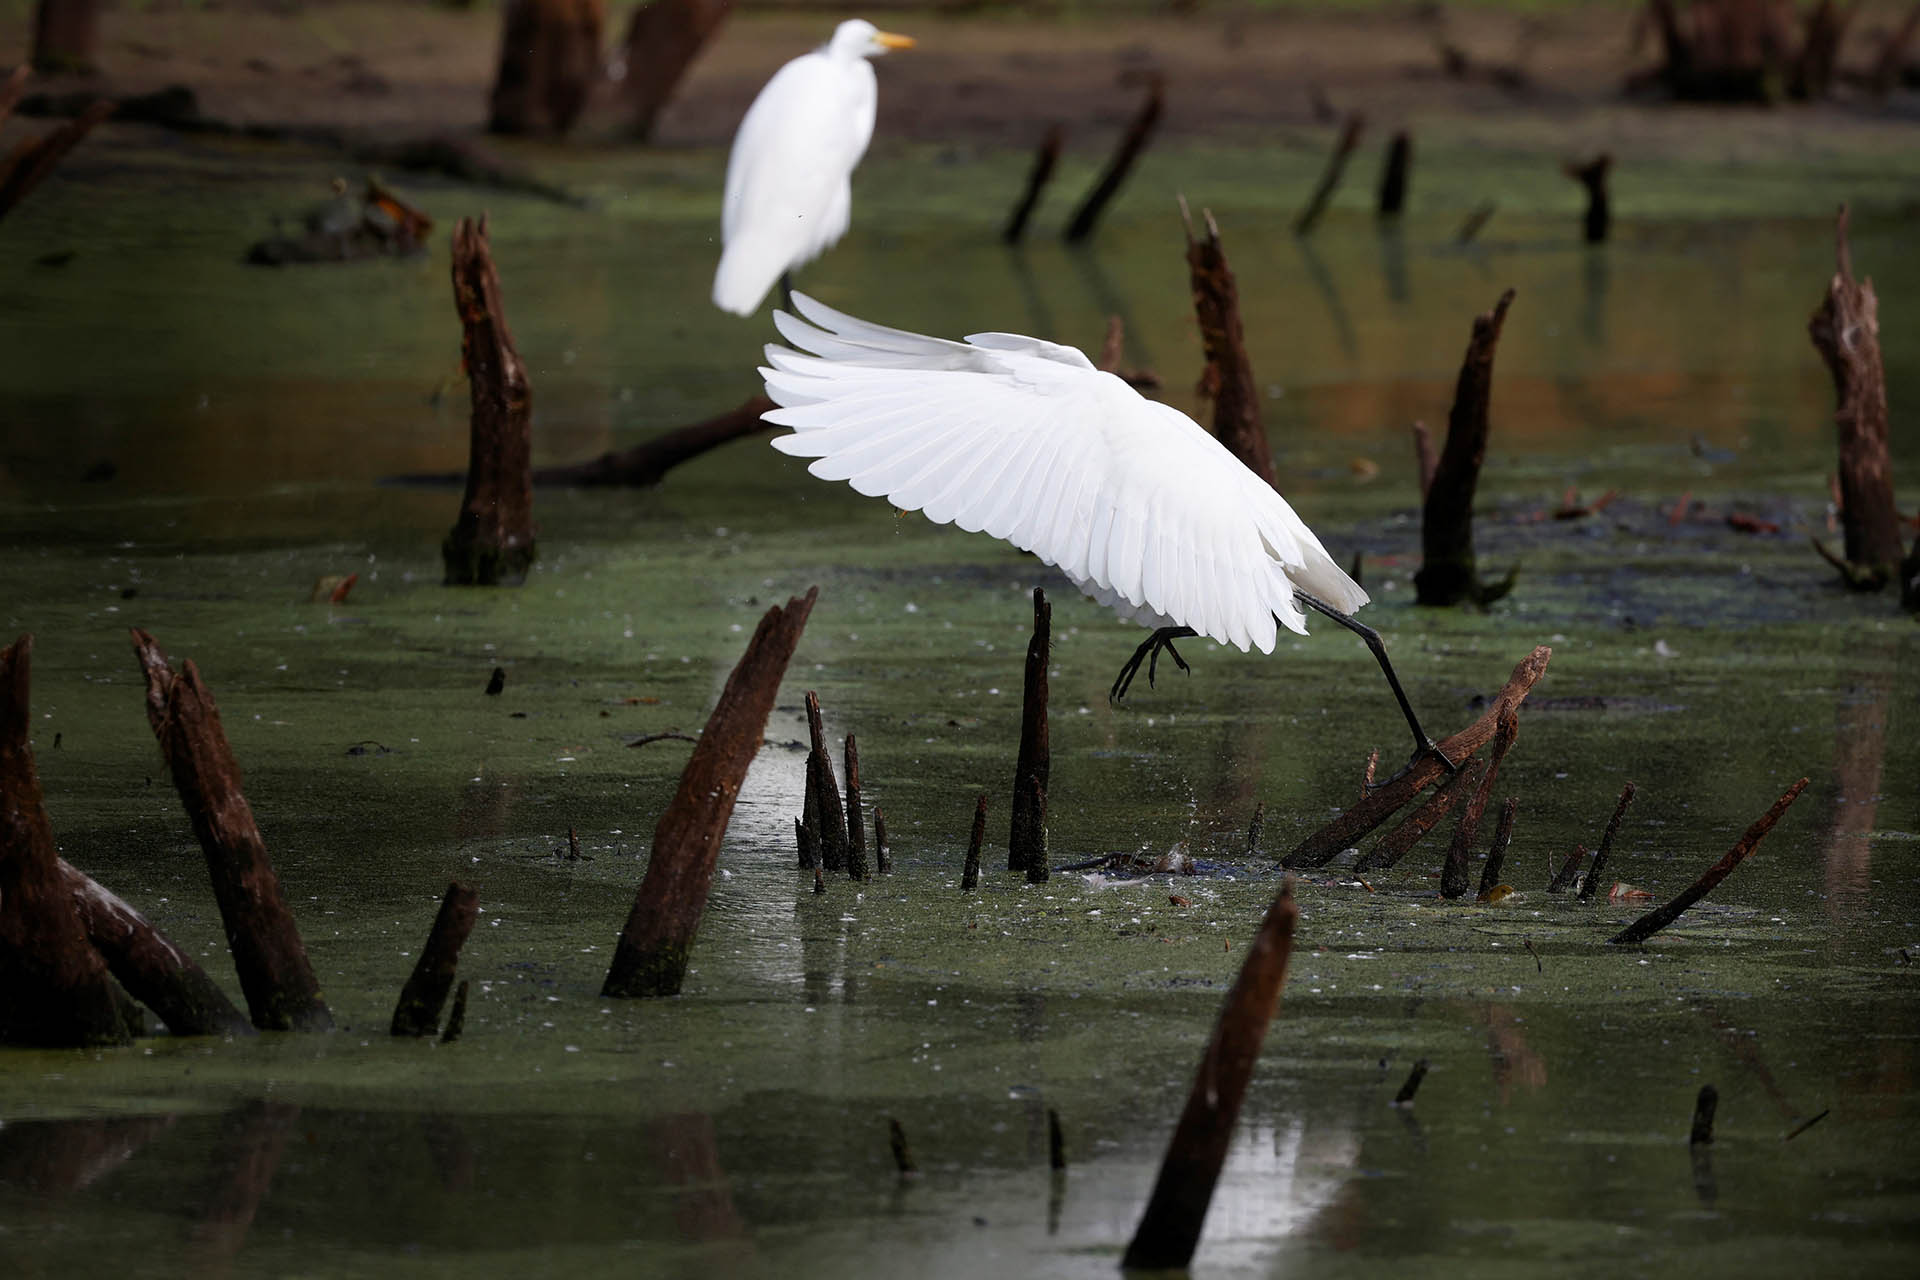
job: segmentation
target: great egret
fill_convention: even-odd
[[[1359,635],[1378,659],[1421,752],[1435,750],[1406,698],[1377,633],[1350,617],[1369,597],[1335,562],[1289,504],[1183,412],[1145,398],[1074,348],[1010,333],[978,333],[958,343],[871,324],[794,293],[799,318],[776,309],[775,326],[799,351],[769,343],[761,375],[777,407],[763,417],[794,432],[771,441],[784,454],[813,458],[810,473],[969,531],[986,531],[1058,567],[1094,600],[1154,630],[1122,668],[1109,696],[1123,697],[1144,660],[1151,685],[1161,649],[1187,670],[1171,642],[1195,634],[1270,654],[1280,625],[1305,635],[1305,610],[1317,611]]]
[[[729,160],[723,208],[723,254],[714,278],[713,301],[719,307],[743,316],[752,314],[773,284],[789,271],[808,262],[838,241],[850,225],[851,175],[869,144],[875,121],[876,79],[868,58],[914,45],[912,38],[881,31],[865,20],[842,21],[827,45],[787,62],[766,84],[748,110],[736,134]]]

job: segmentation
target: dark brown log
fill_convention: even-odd
[[[626,68],[621,90],[627,106],[630,132],[635,139],[650,139],[660,113],[702,48],[717,32],[733,8],[733,0],[657,0],[634,9],[624,40]]]
[[[1238,303],[1237,284],[1225,258],[1218,227],[1210,211],[1202,210],[1207,233],[1204,239],[1196,239],[1184,199],[1181,204],[1192,293],[1206,361],[1201,383],[1214,401],[1213,432],[1220,442],[1270,486],[1276,486],[1269,447],[1260,413],[1260,391],[1251,370]]]
[[[1472,507],[1488,435],[1488,413],[1494,357],[1503,322],[1515,291],[1507,289],[1491,312],[1476,317],[1450,412],[1447,437],[1424,503],[1422,534],[1423,564],[1415,576],[1417,604],[1446,607],[1464,602],[1488,604],[1504,595],[1511,585],[1511,575],[1505,584],[1483,585],[1477,575],[1472,536]]]
[[[469,980],[462,979],[455,990],[452,1006],[440,1039],[441,1044],[450,1044],[460,1040],[464,1030],[464,1023],[469,996]]]
[[[242,788],[241,772],[222,729],[218,708],[192,660],[186,660],[176,675],[154,637],[136,627],[131,633],[134,651],[145,677],[147,715],[204,855],[228,942],[253,1025],[262,1030],[325,1031],[333,1026],[331,1017]]]
[[[449,885],[429,935],[412,972],[401,992],[390,1026],[391,1036],[432,1036],[438,1030],[441,1010],[453,985],[460,951],[475,923],[478,909],[478,891],[454,881]]]
[[[577,120],[601,74],[600,46],[604,19],[604,0],[509,0],[504,8],[500,54],[490,100],[489,132],[500,134],[548,134],[564,136]]]
[[[1412,425],[1411,431],[1413,439],[1418,477],[1419,489],[1423,504],[1430,490],[1437,465],[1430,429],[1423,420],[1416,420]]]
[[[1586,859],[1588,851],[1583,844],[1576,844],[1574,851],[1565,859],[1546,887],[1547,893],[1560,893],[1573,886]]]
[[[1122,1261],[1122,1269],[1176,1269],[1186,1267],[1193,1254],[1213,1191],[1227,1152],[1244,1093],[1270,1022],[1277,1012],[1299,914],[1288,877],[1265,916],[1220,1013],[1158,1175],[1153,1192]]]
[[[870,878],[866,854],[865,830],[861,807],[861,786],[857,748],[855,736],[849,733],[845,738],[844,761],[847,779],[845,794],[845,824],[847,832],[847,869],[850,879],[864,881]]]
[[[806,692],[805,702],[811,742],[808,770],[808,785],[812,792],[820,846],[820,864],[825,871],[840,872],[847,868],[849,842],[842,797],[831,758],[827,750],[819,701],[814,691]]]
[[[1517,737],[1517,708],[1510,707],[1498,721],[1486,771],[1462,812],[1444,863],[1441,880],[1441,895],[1448,900],[1463,896],[1469,887],[1468,863],[1470,851],[1478,832],[1479,825],[1505,756]]]
[[[1593,244],[1604,243],[1609,236],[1611,219],[1608,177],[1612,161],[1610,153],[1601,152],[1592,159],[1583,163],[1567,162],[1563,167],[1567,175],[1582,184],[1589,199],[1583,221],[1583,236],[1586,243]]]
[[[0,651],[0,994],[0,1043],[60,1047],[126,1043],[131,1039],[106,962],[89,942],[61,869],[37,774],[29,735],[32,638],[29,634]]]
[[[99,0],[38,0],[35,12],[31,63],[37,71],[60,73],[88,73],[94,71],[98,40]]]
[[[197,962],[129,904],[62,859],[59,868],[88,938],[126,992],[155,1012],[175,1037],[203,1035],[253,1035],[255,1028]]]
[[[1356,861],[1354,871],[1361,875],[1390,869],[1451,812],[1463,798],[1472,793],[1484,766],[1483,761],[1471,760],[1466,762],[1411,814]],[[1298,863],[1292,869],[1305,869],[1312,864]],[[1337,850],[1326,854],[1329,860]]]
[[[1667,903],[1643,916],[1609,941],[1613,943],[1640,943],[1669,925],[1688,908],[1712,890],[1754,850],[1806,787],[1808,780],[1803,777],[1789,787],[1764,815],[1753,823],[1723,858],[1703,873],[1695,883]]]
[[[1623,788],[1614,811],[1606,827],[1586,878],[1577,895],[1579,901],[1588,901],[1600,884],[1603,871],[1609,858],[1612,844],[1626,809],[1634,797],[1636,790],[1635,784],[1629,781]]]
[[[1002,233],[1002,242],[1011,245],[1021,242],[1028,221],[1054,171],[1064,143],[1064,127],[1057,123],[1050,126],[1036,153],[1023,195],[1014,208]]]
[[[1309,235],[1321,216],[1328,201],[1341,180],[1347,162],[1357,145],[1364,128],[1364,116],[1359,113],[1350,113],[1346,118],[1317,186],[1295,221],[1293,229],[1296,235]]]
[[[963,865],[961,892],[972,892],[977,886],[986,824],[988,797],[983,791],[977,798],[976,807],[969,839],[969,844]]]
[[[1150,140],[1164,108],[1164,78],[1157,71],[1148,74],[1147,97],[1121,140],[1106,169],[1080,205],[1063,234],[1067,243],[1080,243],[1091,237],[1105,208],[1124,182],[1135,162]]]
[[[94,102],[73,119],[40,136],[18,143],[0,162],[0,219],[4,217],[54,170],[63,158],[98,124],[112,114],[115,104],[105,99]]]
[[[1907,50],[1920,26],[1920,3],[1916,3],[1908,11],[1900,25],[1889,35],[1878,56],[1869,83],[1870,90],[1876,98],[1885,98],[1898,83],[1907,62]]]
[[[1397,217],[1403,212],[1408,185],[1411,159],[1411,142],[1409,132],[1401,130],[1392,135],[1384,165],[1377,205],[1377,215],[1384,218]]]
[[[1374,789],[1343,813],[1304,839],[1281,864],[1289,868],[1321,865],[1335,853],[1352,846],[1448,770],[1433,753],[1422,753],[1399,775]],[[1500,717],[1520,704],[1548,666],[1552,651],[1548,646],[1538,646],[1515,667],[1508,682],[1474,723],[1437,744],[1448,759],[1460,764],[1493,738]]]
[[[802,816],[794,820],[799,870],[817,869],[820,855],[818,835]],[[809,785],[806,792],[810,801],[813,791]]]
[[[676,793],[656,825],[649,864],[619,942],[601,994],[612,997],[666,996],[679,993],[730,816],[747,770],[758,750],[781,681],[818,594],[818,588],[767,611],[730,676],[680,779]]]
[[[1519,801],[1518,796],[1511,796],[1505,801],[1487,857],[1476,898],[1481,901],[1489,901],[1494,890],[1501,885],[1500,876],[1506,851],[1510,843]]]
[[[1809,337],[1828,365],[1835,386],[1844,554],[1849,570],[1842,578],[1854,589],[1878,590],[1899,571],[1904,551],[1893,495],[1884,372],[1878,335],[1877,299],[1870,279],[1856,281],[1851,271],[1847,207],[1842,204],[1836,219],[1836,268],[1823,301],[1809,321]]]
[[[1051,607],[1041,587],[1033,590],[1033,629],[1025,659],[1021,733],[1012,790],[1008,867],[1009,871],[1030,871],[1037,865],[1044,880],[1046,870],[1045,797],[1050,775],[1049,723],[1048,718]]]
[[[470,454],[465,493],[457,520],[442,547],[448,585],[495,585],[522,581],[536,554],[532,510],[530,423],[531,398],[527,375],[507,325],[498,278],[490,254],[487,218],[462,219],[453,232],[451,271],[455,304],[463,326],[462,354],[470,385]]]
[[[660,483],[668,471],[722,445],[774,429],[761,416],[776,406],[763,394],[756,394],[738,407],[701,422],[667,431],[629,449],[609,452],[587,462],[544,467],[533,472],[534,483],[545,485],[654,487]]]

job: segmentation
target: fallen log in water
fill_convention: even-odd
[[[1789,787],[1761,818],[1755,821],[1728,852],[1687,889],[1662,906],[1646,914],[1611,939],[1610,943],[1635,943],[1644,941],[1669,925],[1716,886],[1754,850],[1806,787],[1808,780],[1803,777]]]
[[[131,1039],[107,965],[88,939],[61,868],[44,804],[29,736],[32,636],[23,636],[0,652],[0,993],[0,1043],[54,1047],[123,1044]]]
[[[1213,403],[1212,431],[1224,446],[1269,485],[1277,489],[1269,446],[1260,413],[1260,389],[1251,371],[1239,308],[1237,284],[1225,257],[1217,223],[1209,210],[1203,210],[1206,237],[1196,240],[1185,199],[1180,204],[1186,236],[1186,254],[1195,309],[1206,361],[1200,384]]]
[[[533,472],[534,484],[546,485],[654,487],[660,483],[668,471],[722,445],[774,429],[761,416],[776,406],[763,394],[757,394],[735,408],[697,423],[666,431],[628,449],[608,452],[586,462],[543,467]]]
[[[1041,587],[1033,590],[1033,630],[1025,657],[1021,733],[1012,790],[1008,870],[1028,872],[1029,879],[1046,879],[1045,797],[1050,773],[1048,705],[1049,693],[1048,673],[1051,649],[1051,607]]]
[[[1320,866],[1380,825],[1433,782],[1450,771],[1433,752],[1422,752],[1399,775],[1373,789],[1343,813],[1301,841],[1281,864],[1290,869]],[[1553,652],[1548,646],[1538,646],[1515,667],[1506,685],[1490,702],[1486,711],[1472,724],[1437,743],[1439,751],[1458,767],[1493,738],[1500,718],[1517,708],[1544,672]]]
[[[440,1013],[454,981],[460,951],[477,919],[478,895],[475,889],[456,882],[449,884],[428,937],[413,970],[403,988],[390,1023],[391,1036],[432,1036],[439,1028]]]
[[[757,753],[783,676],[817,597],[817,587],[802,597],[790,598],[784,607],[769,608],[731,674],[682,773],[675,795],[657,822],[648,867],[619,940],[601,993],[612,998],[676,995],[682,986],[693,941],[706,903],[726,827],[749,766]]]
[[[253,1024],[261,1030],[323,1031],[332,1028],[332,1019],[241,786],[241,774],[223,730],[215,701],[191,659],[176,673],[152,636],[136,627],[131,632],[134,651],[145,677],[147,714],[176,789],[203,850],[230,949]]]
[[[535,557],[532,511],[530,423],[531,399],[527,375],[508,328],[489,245],[487,218],[477,222],[463,218],[453,232],[451,273],[455,303],[463,327],[462,354],[471,394],[469,471],[459,514],[442,547],[448,585],[492,585],[521,582]]]
[[[1503,323],[1515,291],[1507,289],[1491,312],[1475,317],[1471,337],[1458,378],[1446,439],[1423,504],[1422,535],[1422,566],[1415,574],[1417,604],[1447,607],[1465,602],[1486,606],[1510,591],[1516,571],[1499,584],[1483,584],[1478,577],[1472,538],[1472,506],[1487,443],[1489,405],[1494,358]]]
[[[1357,875],[1391,869],[1477,786],[1485,762],[1476,759],[1467,761],[1419,807],[1357,860],[1353,868]],[[1295,864],[1294,870],[1317,864],[1303,864]],[[1328,860],[1340,850],[1328,852]]]
[[[1288,877],[1267,912],[1221,1010],[1163,1161],[1151,1196],[1121,1263],[1124,1269],[1182,1269],[1190,1262],[1229,1144],[1244,1094],[1268,1027],[1278,1008],[1299,913]]]
[[[1105,208],[1124,182],[1135,162],[1150,140],[1164,108],[1164,78],[1159,72],[1149,72],[1147,98],[1121,140],[1108,166],[1075,213],[1064,233],[1067,243],[1080,243],[1090,238]]]

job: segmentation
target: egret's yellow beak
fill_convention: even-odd
[[[873,38],[875,42],[884,48],[892,50],[902,50],[914,48],[916,43],[914,38],[910,36],[882,31],[877,33]]]

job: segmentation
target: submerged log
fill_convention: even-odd
[[[627,105],[630,135],[643,141],[651,138],[659,114],[704,46],[715,34],[733,9],[733,0],[655,0],[634,9],[624,39],[625,71],[621,89]]]
[[[256,1029],[196,961],[129,904],[63,859],[59,868],[88,938],[124,989],[156,1014],[175,1037],[206,1035],[252,1035]]]
[[[124,1044],[131,1039],[107,965],[88,939],[62,872],[43,800],[29,736],[31,636],[23,636],[0,652],[0,993],[0,1043],[54,1047]]]
[[[1161,1167],[1151,1196],[1121,1263],[1123,1269],[1182,1269],[1190,1262],[1227,1151],[1244,1094],[1271,1020],[1277,1013],[1299,914],[1288,877],[1266,914],[1223,1005]]]
[[[1431,752],[1423,752],[1400,774],[1372,790],[1343,813],[1301,841],[1281,864],[1290,869],[1323,865],[1331,856],[1352,845],[1394,814],[1422,790],[1448,772],[1447,767]],[[1553,650],[1540,645],[1515,667],[1507,683],[1473,724],[1438,742],[1438,749],[1458,766],[1494,737],[1499,720],[1520,704],[1547,668]]]
[[[254,1027],[264,1030],[324,1031],[332,1028],[332,1019],[242,788],[240,770],[226,739],[216,703],[191,659],[176,674],[153,636],[137,628],[131,630],[134,652],[145,676],[147,715],[204,855],[228,942]]]
[[[1002,232],[1002,242],[1009,245],[1018,244],[1023,238],[1027,223],[1055,169],[1064,143],[1064,127],[1057,123],[1050,126],[1036,153],[1023,194],[1015,206]]]
[[[531,479],[530,392],[527,376],[507,325],[498,278],[490,254],[487,218],[461,220],[453,232],[451,273],[456,307],[463,325],[462,354],[471,394],[469,471],[459,515],[442,548],[448,585],[495,585],[522,581],[535,556]]]
[[[1203,210],[1206,238],[1196,239],[1184,199],[1181,204],[1192,293],[1206,361],[1201,384],[1213,398],[1213,432],[1220,442],[1264,481],[1277,489],[1268,443],[1260,413],[1260,392],[1251,370],[1238,303],[1237,284],[1225,257],[1217,224],[1210,211]]]
[[[1033,630],[1025,657],[1021,734],[1012,791],[1008,870],[1032,872],[1037,865],[1043,879],[1046,871],[1045,796],[1050,774],[1049,722],[1048,717],[1051,607],[1041,587],[1033,590]]]
[[[1159,72],[1150,72],[1147,97],[1120,142],[1108,166],[1075,213],[1064,233],[1067,243],[1080,243],[1090,238],[1106,206],[1121,187],[1138,157],[1145,148],[1164,109],[1164,78]]]
[[[1846,585],[1861,590],[1879,590],[1899,571],[1904,550],[1894,503],[1888,435],[1888,411],[1877,319],[1877,298],[1870,279],[1856,281],[1851,271],[1847,206],[1841,206],[1836,219],[1836,269],[1820,307],[1812,315],[1808,328],[1811,341],[1827,363],[1835,386],[1841,499]]]
[[[489,131],[498,134],[566,134],[580,115],[601,72],[600,44],[604,19],[604,0],[509,0],[504,9],[499,61],[490,99]]]
[[[709,419],[659,434],[629,449],[606,453],[587,462],[544,467],[533,473],[534,483],[588,487],[605,486],[651,487],[659,484],[669,470],[731,441],[774,429],[762,416],[776,406],[765,394],[756,394],[739,406]]]
[[[1357,146],[1364,127],[1364,117],[1359,113],[1351,113],[1347,117],[1318,183],[1307,204],[1296,218],[1293,228],[1296,235],[1309,235],[1321,216],[1328,201],[1339,183],[1349,158]]]
[[[1517,737],[1517,707],[1509,707],[1498,721],[1486,772],[1479,782],[1461,815],[1446,857],[1441,878],[1441,895],[1450,900],[1463,896],[1469,887],[1468,863],[1471,847],[1478,833],[1479,825],[1505,756]]]
[[[4,217],[51,173],[65,156],[96,126],[113,113],[114,105],[110,100],[96,100],[86,107],[74,118],[43,135],[20,143],[0,160],[0,219]]]
[[[683,983],[691,948],[705,907],[722,842],[740,788],[761,742],[781,681],[817,597],[818,588],[767,611],[730,676],[681,775],[675,795],[656,824],[651,856],[601,992],[610,998],[677,995]]]
[[[477,919],[478,895],[475,889],[456,882],[449,884],[429,936],[400,995],[390,1025],[391,1036],[431,1036],[438,1030],[441,1011],[454,981],[460,951]]]
[[[1673,922],[1687,909],[1707,894],[1749,856],[1806,787],[1808,780],[1803,777],[1789,787],[1764,815],[1752,824],[1723,858],[1703,873],[1695,883],[1667,903],[1643,916],[1611,939],[1610,943],[1635,943],[1644,941]]]
[[[1637,789],[1634,783],[1629,780],[1624,786],[1612,815],[1606,827],[1586,878],[1577,895],[1579,901],[1589,901],[1601,881],[1602,874],[1609,858],[1612,844],[1626,809],[1634,797]]]
[[[1397,218],[1403,211],[1408,187],[1412,148],[1409,132],[1403,129],[1395,133],[1390,141],[1382,175],[1377,204],[1377,215],[1382,218]]]
[[[1446,607],[1464,602],[1485,605],[1498,600],[1512,588],[1513,574],[1502,583],[1487,585],[1478,579],[1472,536],[1472,506],[1488,437],[1488,416],[1494,356],[1505,317],[1515,291],[1507,289],[1490,312],[1477,317],[1458,379],[1446,438],[1423,508],[1422,537],[1423,564],[1415,576],[1417,604]]]

